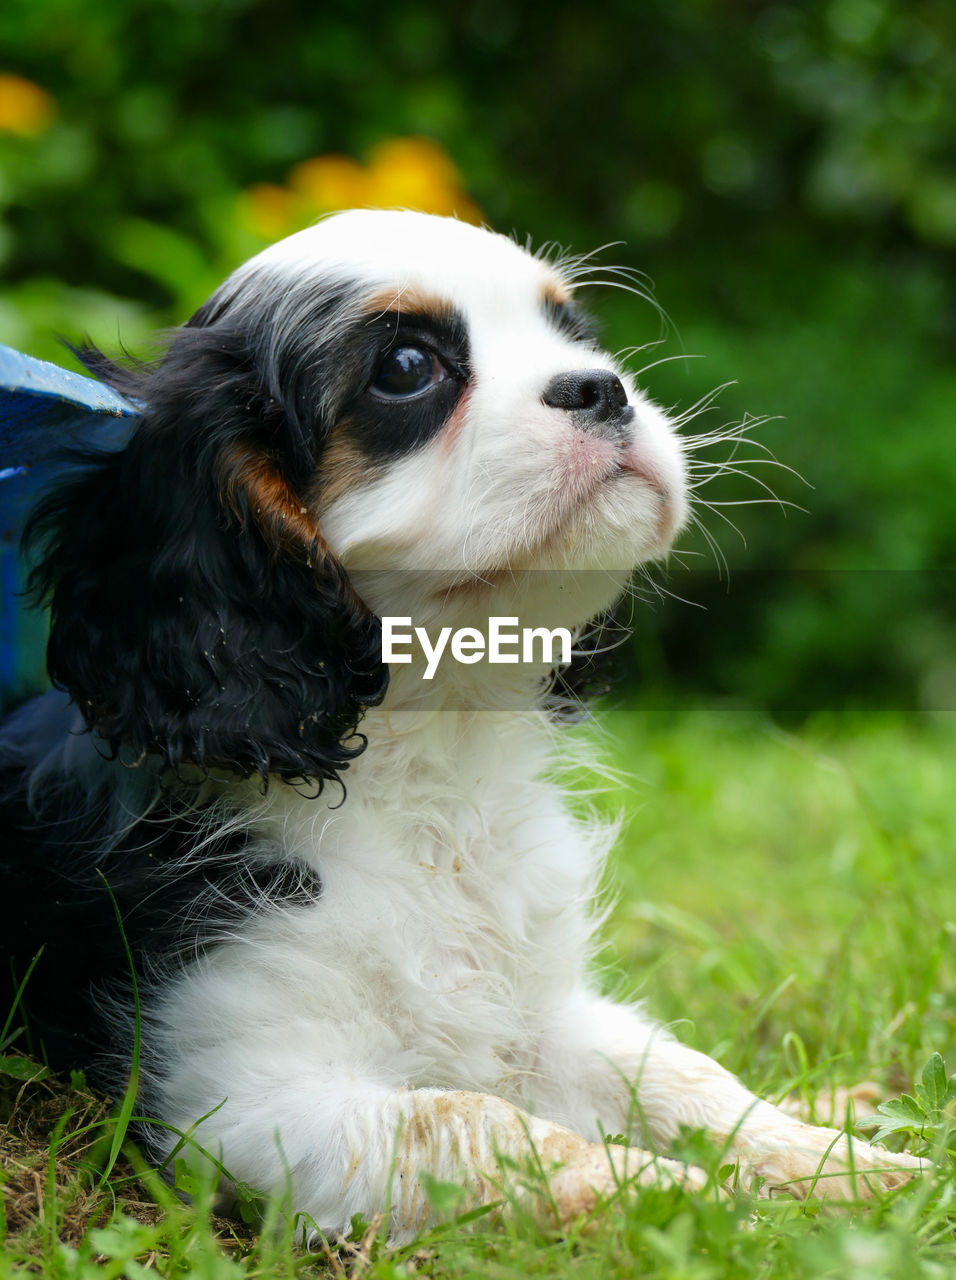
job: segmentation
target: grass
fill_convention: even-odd
[[[897,717],[817,720],[790,736],[747,714],[615,715],[604,718],[603,750],[625,777],[599,802],[628,813],[610,876],[619,893],[605,932],[602,979],[609,991],[642,998],[689,1043],[716,1055],[758,1091],[777,1100],[789,1099],[826,1121],[838,1088],[872,1080],[884,1097],[912,1096],[883,1106],[887,1143],[934,1150],[940,1170],[881,1203],[828,1213],[784,1198],[757,1202],[665,1191],[618,1197],[595,1221],[560,1238],[520,1214],[498,1224],[444,1225],[402,1250],[388,1251],[373,1223],[362,1230],[354,1249],[308,1253],[297,1247],[296,1227],[273,1206],[257,1231],[215,1217],[211,1188],[199,1186],[189,1207],[140,1162],[131,1146],[100,1186],[113,1134],[100,1101],[15,1060],[15,1043],[0,1060],[1,1171],[6,1212],[1,1224],[0,1279],[22,1272],[63,1278],[197,1275],[211,1280],[351,1274],[377,1280],[417,1273],[443,1280],[564,1276],[603,1280],[635,1276],[679,1280],[856,1276],[879,1280],[945,1277],[956,1273],[956,1178],[951,1121],[954,1108],[939,1053],[956,1069],[956,880],[951,871],[956,815],[952,786],[956,717],[923,722]],[[450,1190],[438,1186],[435,1201],[453,1201]]]

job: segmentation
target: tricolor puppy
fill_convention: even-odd
[[[687,517],[688,462],[670,423],[596,341],[572,294],[581,267],[555,265],[484,229],[414,213],[355,212],[335,216],[272,247],[238,269],[175,337],[159,364],[129,372],[91,356],[98,373],[147,408],[127,448],[87,462],[43,502],[31,521],[35,589],[52,603],[49,668],[58,690],[19,711],[2,732],[4,788],[15,833],[4,846],[4,943],[19,978],[43,945],[24,1000],[35,1048],[120,1081],[132,1055],[132,990],[111,893],[134,958],[141,1011],[140,1108],[179,1130],[192,1135],[237,1178],[268,1192],[291,1186],[295,1207],[330,1232],[389,1207],[394,1237],[413,1235],[431,1212],[419,1175],[466,1182],[473,1204],[500,1197],[500,1154],[521,1165],[536,1147],[565,1221],[624,1180],[703,1185],[703,1174],[665,1158],[682,1125],[708,1130],[749,1173],[798,1195],[846,1197],[898,1183],[917,1162],[793,1120],[632,1008],[605,999],[588,969],[593,923],[589,907],[610,835],[573,817],[551,773],[564,752],[548,711],[548,661],[476,663],[445,658],[425,683],[423,655],[388,670],[381,660],[380,618],[407,617],[415,627],[480,630],[494,617],[578,631],[619,596],[635,567],[664,555]],[[151,1131],[158,1159],[176,1139],[158,1126]],[[633,1148],[604,1146],[604,1133],[631,1133]]]

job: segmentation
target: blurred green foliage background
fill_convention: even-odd
[[[730,566],[729,583],[701,535],[687,537],[662,582],[670,593],[637,614],[638,633],[627,655],[645,700],[684,699],[715,706],[754,702],[786,717],[849,704],[956,709],[956,377],[951,360],[956,334],[956,9],[950,0],[682,0],[609,0],[596,6],[467,0],[459,5],[230,0],[7,0],[0,10],[0,342],[68,363],[56,335],[145,351],[156,328],[180,322],[242,257],[339,203],[414,205],[486,220],[500,230],[585,251],[614,241],[604,260],[646,271],[672,324],[661,344],[635,356],[641,379],[656,399],[685,410],[714,387],[732,381],[690,433],[755,415],[772,417],[754,436],[807,483],[780,469],[750,468],[792,507],[741,505],[700,512]],[[591,290],[611,349],[658,342],[662,319],[648,303],[619,290]],[[753,481],[727,475],[702,495],[732,504],[766,496]],[[40,668],[36,623],[23,634],[25,680]]]

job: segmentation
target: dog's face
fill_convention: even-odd
[[[49,668],[115,750],[283,777],[333,777],[361,747],[352,736],[363,711],[386,692],[378,615],[412,616],[416,625],[472,625],[482,617],[518,614],[525,626],[579,626],[614,601],[634,566],[665,553],[687,510],[683,455],[667,421],[597,344],[561,270],[500,236],[451,220],[404,212],[353,212],[333,217],[268,249],[236,271],[175,337],[165,358],[152,369],[128,373],[95,356],[92,365],[147,409],[129,446],[54,492],[33,523],[45,542],[34,583],[53,599]]]
[[[602,571],[599,594],[612,596],[633,567],[666,551],[686,514],[682,453],[667,421],[598,345],[560,270],[522,250],[509,239],[457,221],[404,212],[353,212],[335,216],[270,248],[236,272],[210,306],[225,306],[266,343],[268,377],[286,404],[294,397],[306,433],[318,441],[310,474],[295,478],[296,489],[331,548],[375,610],[403,608],[401,574],[420,573],[437,599],[468,581],[506,586],[526,570],[573,571]],[[578,624],[609,601],[591,598],[596,581],[564,621]]]

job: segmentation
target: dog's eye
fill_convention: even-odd
[[[380,365],[369,389],[372,394],[382,399],[405,399],[421,395],[446,377],[446,370],[436,355],[428,349],[415,346],[402,346],[394,349],[388,353]]]

